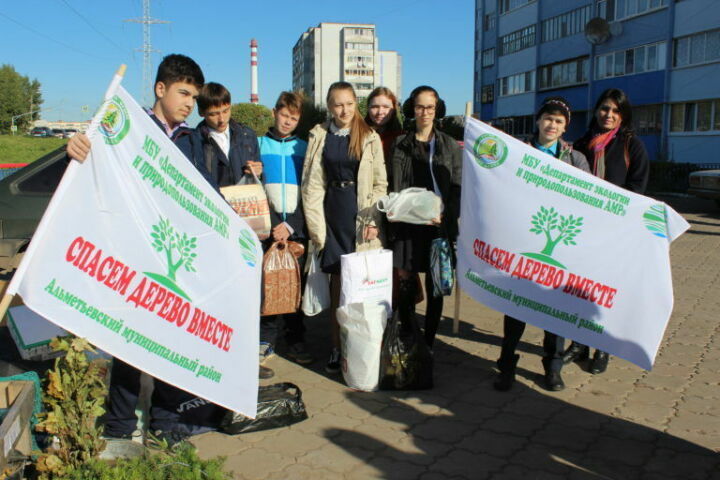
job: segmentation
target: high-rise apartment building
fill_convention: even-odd
[[[533,114],[546,97],[560,95],[568,99],[575,112],[566,138],[574,140],[586,130],[597,96],[607,88],[616,87],[626,92],[633,106],[633,118],[635,130],[646,146],[651,159],[698,163],[716,163],[720,144],[720,13],[717,0],[517,0],[476,0],[474,109],[484,121],[490,121],[512,134],[523,137],[532,134],[535,126]]]
[[[393,90],[400,98],[402,65],[401,57],[396,51],[379,51],[375,25],[367,24],[320,23],[317,27],[312,27],[302,34],[293,49],[293,89],[302,91],[317,104],[323,104],[329,86],[336,81],[346,81],[353,85],[358,96],[365,97],[377,86],[385,86]]]

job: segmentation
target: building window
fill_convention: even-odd
[[[536,0],[498,0],[498,10],[500,14],[502,14],[530,3],[534,2]]]
[[[662,133],[662,105],[657,105],[650,105],[633,107],[633,128],[638,135],[654,135]]]
[[[536,27],[534,24],[506,35],[500,38],[501,47],[500,48],[500,55],[506,55],[527,48],[534,46],[536,42]]]
[[[498,80],[499,84],[499,96],[506,96],[524,93],[533,91],[535,82],[535,71],[530,71],[501,78]]]
[[[530,115],[528,116],[509,117],[496,119],[491,122],[493,126],[512,136],[523,139],[529,139],[533,134],[536,126],[534,116]]]
[[[373,70],[357,69],[346,69],[345,71],[345,75],[352,76],[373,76],[374,74]]]
[[[482,67],[488,67],[494,65],[495,57],[495,48],[489,48],[491,49],[484,50],[482,53]]]
[[[364,36],[368,36],[372,35],[372,29],[354,28],[350,29],[349,29],[351,34],[355,35]]]
[[[602,17],[610,21],[616,21],[662,8],[668,5],[668,0],[600,0],[598,3],[598,16]]]
[[[720,29],[700,33],[680,38],[674,39],[674,55],[673,66],[678,67],[715,61],[720,60]]]
[[[494,30],[496,27],[496,17],[494,12],[489,14],[484,15],[483,20],[483,31],[487,31]]]
[[[371,56],[366,56],[350,55],[346,57],[346,63],[351,63],[356,64],[360,67],[372,66],[372,60],[373,60]]]
[[[352,50],[368,50],[372,51],[373,49],[374,44],[372,43],[365,43],[349,42],[345,42],[345,49]]]
[[[494,100],[494,85],[487,85],[482,87],[481,92],[481,100],[480,98],[481,103],[492,103]]]
[[[542,22],[542,42],[550,41],[576,34],[584,31],[585,26],[591,17],[592,11],[592,5],[588,5],[566,13],[547,19]]]
[[[651,44],[601,55],[596,58],[595,79],[601,79],[665,69],[666,43],[661,41],[660,43]]]
[[[540,67],[539,72],[539,89],[547,89],[584,83],[588,82],[588,69],[589,61],[587,57],[564,62]]]
[[[697,132],[720,131],[720,99],[681,103],[676,103],[671,106],[671,121],[670,132]]]

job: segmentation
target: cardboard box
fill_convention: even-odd
[[[28,456],[31,451],[30,419],[33,412],[34,402],[34,383],[30,381],[0,381],[0,409],[9,409],[0,426],[0,472],[8,465],[8,458],[14,450],[22,455]]]
[[[49,344],[53,337],[68,335],[68,332],[23,305],[9,308],[7,314],[7,321],[10,333],[23,359],[33,361],[43,361],[62,356],[65,352],[54,352]]]

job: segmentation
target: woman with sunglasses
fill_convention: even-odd
[[[647,185],[649,174],[649,159],[643,143],[635,134],[632,127],[632,107],[626,95],[621,89],[609,88],[602,93],[596,103],[593,116],[588,130],[584,136],[575,142],[574,147],[587,157],[593,174],[611,183],[636,193],[643,194]],[[589,359],[589,347],[573,341],[563,356],[564,363]],[[589,369],[590,373],[597,374],[603,373],[607,368],[610,354],[596,349]]]
[[[444,207],[441,218],[435,219],[432,225],[415,225],[404,223],[393,223],[389,225],[392,238],[394,265],[398,270],[398,312],[403,326],[406,330],[414,320],[417,286],[416,273],[425,273],[425,297],[427,301],[424,334],[427,345],[432,348],[443,307],[443,296],[433,296],[433,282],[430,273],[431,242],[437,238],[446,237],[452,246],[458,234],[458,220],[460,207],[461,163],[461,150],[458,144],[452,137],[437,130],[434,122],[445,115],[445,105],[435,89],[427,85],[415,88],[403,105],[403,113],[406,119],[415,119],[408,133],[397,138],[393,148],[391,172],[391,191],[397,192],[410,187],[418,187],[433,191],[441,197]]]

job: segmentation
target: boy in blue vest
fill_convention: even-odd
[[[273,242],[283,242],[288,240],[306,243],[306,230],[300,191],[301,178],[307,143],[293,135],[301,116],[303,99],[301,95],[293,92],[282,92],[279,97],[273,110],[274,124],[263,137],[259,137],[260,157],[263,167],[263,180],[270,207],[272,231],[270,238],[263,244],[266,251]],[[285,326],[285,337],[288,347],[287,356],[301,364],[313,363],[313,357],[305,350],[304,338],[303,313],[299,311],[294,313],[283,315]],[[266,316],[261,318],[260,340],[269,344],[271,348],[276,343],[279,316]]]

